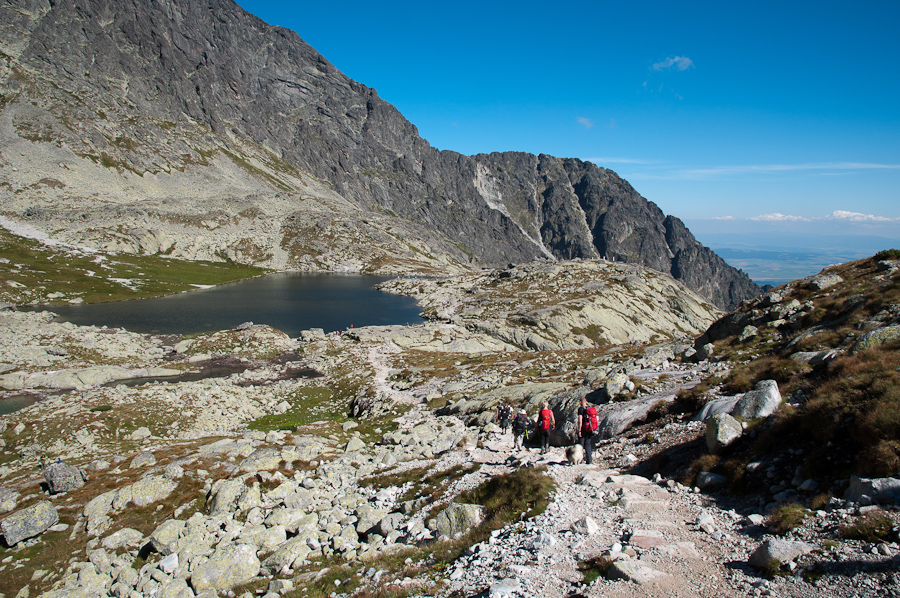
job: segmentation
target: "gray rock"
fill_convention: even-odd
[[[727,478],[722,475],[710,472],[699,472],[696,477],[696,486],[703,490],[718,488],[724,486],[727,482]]]
[[[4,518],[0,524],[0,530],[8,546],[13,546],[21,541],[41,534],[60,520],[56,508],[48,501],[42,501],[11,514]]]
[[[131,485],[131,501],[138,507],[149,505],[168,497],[176,487],[177,483],[163,476],[157,475],[148,475]]]
[[[184,579],[175,579],[163,583],[156,598],[195,598],[195,595]],[[177,561],[177,555],[173,555],[169,558],[175,557]]]
[[[626,388],[626,384],[630,381],[628,376],[623,373],[617,373],[609,377],[605,383],[604,388],[607,398],[612,399],[619,395]]]
[[[691,419],[693,421],[706,421],[715,414],[729,414],[735,406],[741,397],[739,396],[726,396],[711,401],[705,404]]]
[[[729,414],[715,414],[706,422],[706,443],[710,453],[717,454],[740,438],[744,432],[741,423]]]
[[[759,382],[753,390],[746,393],[740,398],[731,412],[732,416],[747,419],[754,419],[767,417],[775,412],[780,407],[782,399],[777,383],[773,380],[764,380]]]
[[[140,546],[143,542],[144,537],[142,533],[137,530],[130,528],[124,528],[104,538],[101,542],[101,546],[109,550],[114,550],[125,547],[133,547]]]
[[[571,529],[573,532],[587,535],[595,535],[600,529],[597,523],[590,517],[586,516],[572,524]]]
[[[207,561],[197,566],[191,577],[191,584],[197,593],[210,590],[219,592],[248,581],[257,575],[260,571],[260,562],[253,547],[246,545],[225,544],[219,546]]]
[[[345,452],[357,452],[365,449],[365,444],[360,438],[356,437],[352,437],[347,443],[345,447]]]
[[[80,469],[62,462],[57,462],[49,465],[43,468],[43,475],[48,484],[51,495],[72,490],[82,487],[86,483],[86,478],[84,474]]]
[[[241,462],[240,467],[241,471],[253,473],[262,470],[277,470],[283,460],[280,448],[262,448],[254,451]]]
[[[743,342],[749,339],[758,335],[758,330],[756,326],[748,325],[742,330],[737,339],[739,342]]]
[[[845,494],[844,499],[851,502],[862,502],[863,497],[868,497],[872,501],[884,504],[900,504],[900,478],[895,477],[881,478],[863,478],[853,475],[850,479],[850,486]]]
[[[0,488],[0,514],[6,513],[12,511],[16,505],[19,497],[19,493],[7,488]]]
[[[387,514],[386,509],[380,509],[368,504],[363,504],[356,508],[354,514],[357,518],[355,529],[359,534],[366,534],[380,522]]]
[[[715,348],[714,344],[710,343],[706,343],[699,348],[695,357],[699,360],[708,360],[714,356],[715,352]]]
[[[488,595],[491,598],[513,598],[521,593],[522,587],[519,581],[514,578],[506,578],[498,581],[489,586]]]
[[[812,289],[818,291],[824,290],[843,282],[843,279],[837,274],[826,273],[824,274],[820,274],[814,277],[809,281],[808,286]]]
[[[263,562],[261,567],[271,575],[276,575],[290,568],[296,563],[304,561],[312,551],[308,544],[309,538],[314,537],[316,532],[308,532],[299,535],[289,540],[280,546],[270,555]]]
[[[176,549],[176,544],[185,528],[185,522],[181,520],[166,520],[153,531],[150,536],[150,540],[155,550],[165,556],[172,554]]]
[[[748,560],[748,564],[758,569],[766,571],[775,571],[799,557],[816,550],[817,546],[805,542],[775,539],[770,539],[761,544],[751,555]]]
[[[167,574],[171,574],[175,572],[179,565],[178,553],[171,553],[163,558],[159,563],[158,567],[162,571]]]
[[[134,457],[130,463],[129,468],[136,468],[150,466],[155,465],[157,461],[153,453],[148,451],[149,452],[143,452]]]
[[[439,536],[452,537],[459,533],[467,532],[470,528],[476,527],[484,521],[484,507],[480,505],[453,503],[439,513],[436,517],[428,521],[427,526]]]
[[[557,545],[557,539],[552,534],[545,532],[540,532],[530,540],[527,544],[528,549],[535,551],[545,547],[551,547]]]
[[[608,575],[611,579],[622,579],[634,582],[639,585],[653,582],[666,575],[659,571],[646,566],[636,561],[626,560],[615,560],[610,567]]]
[[[381,535],[386,537],[391,532],[400,528],[405,518],[400,513],[392,513],[382,518],[378,525],[378,533]]]
[[[858,339],[851,349],[851,354],[855,354],[873,348],[895,341],[900,340],[900,326],[889,326],[873,330],[868,332]]]
[[[130,438],[137,441],[149,438],[151,434],[149,429],[146,427],[140,427],[130,434]]]

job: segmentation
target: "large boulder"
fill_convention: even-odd
[[[831,273],[822,273],[812,278],[808,283],[809,288],[818,291],[824,290],[843,282],[843,280],[839,275]]]
[[[56,508],[48,501],[42,501],[20,510],[6,517],[0,524],[0,530],[8,546],[12,546],[21,541],[41,534],[58,522],[59,518]]]
[[[481,524],[484,520],[484,507],[480,505],[456,503],[452,503],[434,518],[428,521],[427,526],[438,536],[452,537],[459,533],[463,533]]]
[[[709,451],[714,454],[718,453],[741,437],[743,430],[741,423],[729,414],[716,414],[707,421],[706,428],[706,443]]]
[[[254,451],[241,462],[240,466],[240,470],[245,472],[254,473],[261,470],[273,470],[278,469],[282,461],[281,449],[277,448],[261,448]]]
[[[212,487],[210,492],[209,507],[209,516],[215,516],[230,513],[234,511],[239,500],[247,491],[248,487],[243,479],[220,479],[215,482]]]
[[[782,399],[777,383],[773,380],[763,380],[758,383],[753,390],[746,393],[739,399],[731,412],[732,416],[747,419],[755,419],[767,417],[775,412],[780,406]]]
[[[156,528],[150,535],[150,542],[156,551],[165,556],[172,554],[177,550],[176,544],[185,528],[185,521],[174,519],[165,521]]]
[[[608,378],[604,386],[604,390],[608,399],[611,400],[626,389],[630,381],[629,377],[623,373],[616,373]]]
[[[43,468],[43,475],[48,485],[51,494],[55,494],[63,492],[67,492],[81,487],[85,484],[86,478],[83,471],[75,467],[62,462],[57,462],[49,465]]]
[[[637,422],[645,420],[653,409],[660,403],[672,402],[677,396],[673,393],[655,395],[620,403],[614,403],[598,407],[600,421],[597,433],[601,439],[611,438],[621,433]]]
[[[844,498],[852,502],[863,503],[900,504],[900,478],[895,477],[883,478],[863,478],[856,476],[850,476],[850,486],[847,491]]]
[[[874,348],[895,341],[900,341],[900,326],[889,326],[870,331],[864,334],[854,345],[851,350],[851,354],[856,354],[862,351]]]
[[[276,575],[292,567],[296,563],[298,564],[306,559],[312,550],[309,546],[309,542],[310,538],[315,538],[316,532],[308,530],[282,544],[270,555],[263,561],[262,568],[270,575]]]
[[[176,488],[177,483],[163,476],[157,475],[149,475],[134,483],[131,488],[131,501],[138,507],[149,505],[166,498]]]
[[[817,546],[806,542],[777,539],[771,539],[766,541],[756,549],[748,559],[748,564],[758,569],[766,571],[776,571],[782,566],[796,559],[817,549]]]
[[[217,593],[250,580],[260,572],[260,562],[253,547],[245,544],[226,544],[218,547],[208,560],[197,566],[192,575],[191,583],[195,592],[199,593],[210,590]]]
[[[725,396],[711,401],[705,404],[697,413],[692,416],[691,420],[704,422],[716,414],[729,414],[734,408],[741,396]]]

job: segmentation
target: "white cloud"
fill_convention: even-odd
[[[892,218],[842,210],[836,210],[830,215],[825,217],[826,219],[841,220],[845,220],[853,222],[876,222],[881,223],[896,222],[900,222],[900,218]]]
[[[736,220],[734,216],[726,215],[728,216],[711,217],[707,219],[709,220],[724,221],[734,221]]]
[[[809,222],[814,219],[793,215],[787,215],[779,213],[772,213],[749,218],[751,220],[765,222]]]
[[[583,126],[587,129],[591,129],[594,125],[594,123],[589,119],[585,117],[577,117],[577,119],[576,119],[579,124]]]
[[[658,71],[674,69],[674,70],[683,71],[693,67],[694,65],[690,58],[681,56],[675,56],[673,57],[668,57],[662,61],[652,65],[652,69]]]

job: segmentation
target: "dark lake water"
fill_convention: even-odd
[[[152,299],[100,304],[34,307],[32,311],[44,309],[59,314],[60,319],[74,324],[119,327],[138,333],[175,334],[203,333],[233,328],[244,322],[269,325],[293,337],[310,328],[321,328],[328,332],[359,326],[419,323],[421,310],[411,298],[380,292],[373,286],[388,278],[358,275],[281,273],[219,286]]]

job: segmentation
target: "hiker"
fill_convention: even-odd
[[[555,428],[555,418],[553,412],[549,407],[549,403],[545,400],[539,413],[537,421],[537,428],[541,444],[541,454],[548,452],[549,448],[550,431]]]
[[[511,411],[511,407],[507,404],[501,404],[497,410],[497,418],[503,434],[507,433],[510,425]]]
[[[598,417],[596,408],[593,406],[588,407],[588,403],[586,397],[582,397],[580,401],[581,404],[577,412],[578,419],[579,441],[584,451],[585,464],[592,464],[593,438],[597,431],[598,427]]]
[[[526,412],[523,408],[517,414],[513,420],[512,427],[514,438],[514,442],[513,449],[524,448],[525,437],[529,427],[530,421]]]

